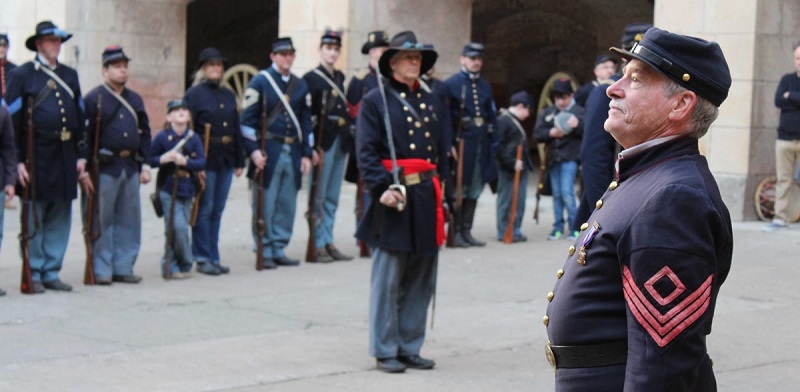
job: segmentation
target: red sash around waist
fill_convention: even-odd
[[[432,180],[434,185],[436,204],[436,241],[438,246],[442,245],[446,238],[444,226],[444,212],[442,206],[442,195],[441,184],[438,176],[434,176]],[[408,175],[437,169],[435,165],[422,159],[399,159],[396,164],[403,169],[403,174]],[[391,171],[392,167],[392,161],[388,159],[383,159],[382,162],[387,171]]]

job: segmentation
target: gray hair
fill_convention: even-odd
[[[689,137],[698,139],[706,134],[711,124],[717,119],[719,112],[719,108],[706,99],[697,95],[697,101],[694,109],[692,113],[692,122],[689,129],[686,133]],[[666,76],[664,90],[666,96],[670,97],[688,90]]]

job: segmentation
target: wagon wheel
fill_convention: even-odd
[[[776,179],[774,176],[769,176],[760,182],[755,193],[755,205],[757,214],[761,220],[768,221],[774,217],[775,213],[775,208],[774,204],[776,191],[775,187]],[[788,218],[789,222],[796,222],[800,220],[800,184],[796,180],[792,182],[787,195],[789,201],[788,210]]]
[[[769,176],[760,182],[755,192],[754,202],[758,218],[764,221],[769,221],[773,218],[775,213],[774,209],[775,189],[776,178],[773,176]]]
[[[554,103],[550,96],[551,94],[553,83],[557,80],[562,78],[566,78],[570,79],[573,89],[573,91],[577,91],[578,85],[575,78],[568,74],[564,72],[556,72],[548,78],[541,92],[537,109],[536,113],[537,115],[543,111],[546,108],[554,104]]]
[[[226,70],[223,76],[223,87],[228,88],[234,92],[237,98],[237,105],[240,106],[246,90],[251,78],[258,73],[258,69],[252,65],[246,64],[238,64]]]

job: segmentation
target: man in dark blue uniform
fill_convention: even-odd
[[[579,87],[575,94],[575,102],[582,107],[585,107],[589,95],[593,89],[612,77],[616,71],[616,60],[609,54],[601,54],[595,59],[593,71],[595,78],[592,80]]]
[[[521,123],[527,119],[533,106],[533,101],[527,92],[521,91],[511,96],[508,110],[504,111],[497,117],[496,130],[498,143],[495,155],[499,169],[496,205],[496,215],[497,239],[501,242],[506,231],[511,212],[515,173],[520,173],[517,195],[517,203],[513,228],[513,242],[526,242],[528,237],[521,233],[521,226],[524,216],[526,195],[529,172],[535,168],[528,152],[528,143],[525,131]],[[520,145],[523,151],[521,159],[517,159],[516,152]]]
[[[140,184],[147,184],[151,178],[148,161],[151,139],[149,121],[141,96],[127,87],[129,59],[120,46],[108,46],[102,54],[102,72],[105,82],[88,93],[84,98],[89,126],[87,132],[87,148],[83,156],[88,161],[97,158],[100,166],[99,184],[95,184],[96,225],[100,234],[93,244],[95,284],[107,285],[113,282],[138,283],[142,277],[133,274],[133,267],[139,252],[141,241],[141,217]],[[100,102],[101,118],[97,156],[93,157],[94,133],[97,128],[98,101]]]
[[[72,35],[60,29],[49,20],[37,24],[36,33],[26,40],[26,48],[37,53],[34,60],[24,64],[11,72],[6,94],[6,99],[16,132],[19,183],[22,187],[33,186],[35,213],[30,214],[29,227],[33,236],[29,243],[30,261],[34,292],[43,293],[45,288],[58,291],[70,291],[72,287],[58,279],[68,242],[71,223],[71,201],[77,197],[77,180],[90,192],[92,185],[85,170],[86,159],[78,159],[79,148],[85,148],[85,142],[83,103],[78,76],[75,70],[58,62],[58,56],[63,42],[70,39]],[[35,162],[35,181],[30,183],[30,169],[25,164],[27,158],[28,104],[29,98],[33,98],[33,119],[34,135],[33,158]]]
[[[449,165],[446,155],[451,143],[443,134],[437,98],[420,87],[418,77],[436,63],[437,53],[423,48],[412,32],[408,31],[393,36],[389,49],[380,57],[379,70],[388,82],[366,94],[357,121],[356,139],[358,165],[372,199],[357,229],[357,237],[368,243],[373,250],[369,320],[370,328],[369,354],[377,359],[377,369],[390,373],[404,372],[406,368],[429,369],[434,368],[434,362],[419,355],[424,340],[427,309],[433,292],[439,247],[444,241],[444,218],[440,180],[448,181]]]
[[[315,134],[319,139],[314,140],[318,160],[315,164],[322,165],[321,176],[317,180],[318,194],[308,196],[318,198],[312,203],[315,207],[314,215],[318,218],[319,225],[315,228],[316,254],[316,261],[322,263],[337,260],[352,260],[353,257],[341,253],[333,242],[333,231],[347,156],[352,144],[353,120],[348,113],[349,103],[344,93],[344,74],[333,67],[341,52],[341,32],[326,31],[321,38],[320,47],[320,65],[302,77],[308,84],[311,97],[311,113],[316,117]],[[323,93],[326,97],[325,109],[322,104]],[[319,117],[324,111],[326,118]],[[322,126],[320,131],[320,121]]]
[[[669,33],[654,27],[629,51],[613,47],[612,51],[629,60],[621,79],[607,89],[612,100],[605,127],[625,149],[618,156],[616,179],[611,182],[569,253],[564,268],[558,271],[554,290],[546,296],[550,303],[544,321],[549,339],[546,348],[547,357],[556,368],[556,391],[608,391],[717,391],[705,337],[710,333],[717,295],[730,270],[733,242],[730,217],[705,158],[699,152],[698,141],[716,118],[731,86],[730,70],[718,44],[697,38]]]
[[[580,158],[582,177],[582,193],[574,219],[570,223],[570,227],[578,227],[586,222],[594,208],[594,204],[603,194],[614,175],[614,164],[618,150],[618,144],[604,128],[604,123],[608,116],[608,106],[610,99],[606,93],[607,88],[622,75],[616,74],[609,80],[602,81],[597,87],[593,89],[587,98],[584,120],[584,132],[580,150]],[[626,26],[621,41],[622,48],[629,49],[637,42],[639,42],[644,34],[653,25],[645,23],[633,23]],[[625,64],[626,60],[622,58],[621,65]]]
[[[450,99],[449,109],[453,125],[454,137],[464,139],[464,156],[456,156],[463,162],[462,189],[454,192],[462,191],[463,197],[462,206],[457,206],[454,215],[454,223],[456,228],[455,247],[476,246],[485,246],[485,242],[476,240],[471,233],[478,199],[486,183],[494,183],[497,179],[497,166],[492,154],[493,136],[492,132],[495,120],[496,107],[491,86],[480,74],[482,68],[484,45],[472,41],[464,47],[460,56],[461,70],[457,73],[444,81],[448,88]],[[457,140],[452,144],[457,145]]]
[[[256,215],[257,176],[264,176],[264,198],[265,236],[259,236],[253,226],[254,240],[263,242],[265,268],[298,265],[300,261],[286,257],[284,250],[291,238],[296,208],[296,195],[301,186],[302,177],[311,170],[312,147],[314,142],[311,132],[311,113],[305,97],[309,92],[307,82],[290,72],[295,56],[295,50],[290,37],[281,37],[273,42],[271,55],[272,66],[253,77],[245,93],[240,120],[245,148],[251,159],[247,176],[253,180],[253,214]],[[260,149],[262,122],[262,112],[266,109],[267,114],[266,151]]]
[[[199,83],[187,90],[184,99],[189,106],[195,126],[201,137],[205,139],[205,127],[210,124],[210,133],[208,142],[208,153],[206,157],[205,188],[200,194],[200,203],[196,221],[192,229],[192,252],[197,264],[197,271],[209,275],[229,274],[229,268],[222,264],[218,245],[222,214],[226,204],[233,176],[239,177],[243,172],[245,162],[243,141],[241,136],[236,97],[232,91],[220,85],[227,60],[216,48],[210,47],[201,51],[199,58]]]

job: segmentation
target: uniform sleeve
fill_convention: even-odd
[[[166,151],[164,148],[162,133],[165,131],[161,131],[157,133],[153,139],[150,149],[150,155],[149,160],[145,161],[149,163],[151,167],[160,167],[160,158]]]
[[[15,184],[17,174],[16,169],[17,160],[16,155],[12,122],[5,107],[0,106],[0,161],[2,173],[2,185],[6,186]]]
[[[302,144],[302,156],[311,158],[313,149],[312,143],[320,143],[314,140],[312,135],[313,129],[311,117],[311,109],[307,99],[303,99],[300,105],[300,111],[298,120],[302,129],[304,141]],[[305,82],[306,86],[304,96],[309,93],[308,86]]]
[[[76,131],[77,135],[76,141],[77,140],[76,148],[79,157],[87,155],[87,151],[89,148],[85,108],[78,78],[77,72],[73,70],[74,85],[70,86],[73,90],[74,94],[74,103],[76,107],[77,125]]]
[[[496,132],[497,141],[496,158],[502,169],[508,171],[513,171],[516,163],[516,146],[510,146],[511,142],[512,129],[511,126],[515,126],[511,122],[506,120],[502,115],[496,121]],[[513,149],[513,155],[510,154]]]
[[[142,160],[139,165],[141,170],[142,163],[145,163],[149,161],[150,151],[152,138],[150,125],[148,116],[143,102],[139,98],[137,107],[138,127],[140,132],[139,136],[140,140],[139,147],[139,153]]]
[[[83,100],[85,107],[86,127],[89,131],[86,136],[86,144],[90,147],[79,152],[79,157],[84,159],[91,160],[94,158],[92,149],[94,141],[94,135],[97,124],[97,111],[98,93],[93,90],[86,95]],[[110,104],[110,102],[102,102],[106,105]]]
[[[204,149],[203,143],[198,135],[194,134],[188,143],[191,147],[186,149],[185,156],[187,157],[187,161],[186,168],[193,171],[199,171],[204,169],[206,165],[206,161],[203,149]]]
[[[267,98],[261,93],[265,91],[263,85],[266,81],[263,75],[257,74],[250,82],[245,92],[242,104],[242,111],[240,117],[240,127],[242,139],[246,154],[249,155],[254,151],[260,148],[258,141],[259,135],[261,115],[263,100]]]
[[[730,257],[732,246],[729,223],[704,193],[685,185],[668,185],[643,205],[619,240],[623,292],[627,303],[628,355],[624,391],[692,391],[699,370],[706,362],[705,336],[710,332],[717,290],[728,271],[720,271],[718,267],[727,263],[721,258]]]
[[[350,104],[355,105],[359,104],[363,97],[362,87],[363,85],[363,81],[357,77],[353,76],[350,81],[347,87],[346,95],[348,100]]]
[[[12,126],[15,134],[16,154],[18,162],[24,162],[27,158],[26,152],[27,138],[24,136],[27,131],[26,123],[27,119],[27,101],[23,96],[23,82],[27,77],[24,73],[25,67],[21,66],[14,69],[8,76],[5,99],[8,106],[8,110],[11,117]]]

